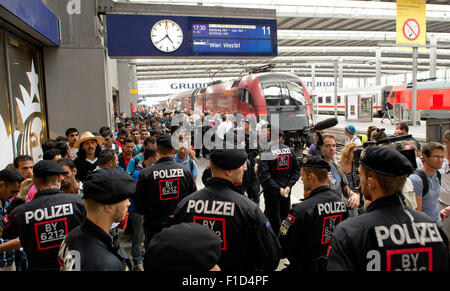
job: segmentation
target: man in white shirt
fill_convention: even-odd
[[[260,115],[260,119],[256,126],[256,131],[259,135],[260,134],[262,126],[266,125],[268,123],[267,120],[267,115]]]
[[[225,135],[233,126],[233,125],[229,120],[228,122],[227,117],[224,113],[222,116],[222,121],[218,127],[217,126],[216,134],[216,138],[223,140]]]

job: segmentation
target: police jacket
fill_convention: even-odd
[[[177,163],[170,157],[165,157],[158,160],[156,164],[142,170],[139,175],[136,187],[136,193],[134,199],[136,212],[144,216],[148,224],[152,225],[165,225],[167,218],[172,215],[178,202],[188,195],[197,190],[192,174],[189,168],[181,164]]]
[[[449,256],[448,251],[448,240],[445,234],[429,216],[405,206],[405,209],[413,216],[414,224],[400,203],[400,197],[397,193],[386,197],[380,198],[370,204],[367,210],[363,215],[351,218],[338,225],[333,235],[327,270],[350,271],[392,271],[396,270],[413,271],[441,271],[448,270]]]
[[[267,219],[256,204],[239,193],[237,188],[229,181],[213,177],[208,182],[206,187],[188,196],[179,203],[174,214],[174,223],[189,222],[196,222],[214,230],[221,240],[222,254],[218,264],[222,270],[227,271],[275,270],[279,262],[281,251],[279,243]]]
[[[331,241],[333,231],[338,224],[348,217],[347,204],[338,198],[328,186],[322,186],[313,190],[309,196],[300,203],[293,205],[286,219],[282,222],[280,232],[280,241],[284,256],[288,258],[290,264],[288,269],[298,271],[306,270],[311,271],[323,270],[324,266],[319,264],[327,260],[320,260],[325,258]]]
[[[19,237],[22,246],[27,255],[29,262],[30,270],[59,270],[58,257],[58,251],[61,244],[66,235],[73,229],[81,224],[85,216],[85,208],[81,198],[77,195],[63,193],[60,189],[46,189],[36,193],[34,199],[29,202],[16,207],[10,214],[5,215],[2,219],[5,229],[4,228],[3,238],[12,239]]]
[[[60,249],[58,257],[61,265],[61,270],[68,271],[128,271],[131,267],[131,263],[127,254],[120,246],[118,238],[114,239],[111,235],[106,233],[98,226],[86,218],[82,224],[70,232],[66,237]]]
[[[269,148],[262,153],[259,169],[260,169],[260,182],[265,191],[279,193],[280,188],[293,187],[300,177],[300,169],[297,157],[294,154],[289,147],[281,143],[271,143]]]

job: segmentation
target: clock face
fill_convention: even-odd
[[[183,40],[183,32],[179,25],[173,21],[165,19],[167,20],[160,20],[152,27],[151,32],[151,39],[153,44],[158,50],[169,53],[174,51],[178,49],[181,45]]]

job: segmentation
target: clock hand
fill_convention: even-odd
[[[173,44],[173,42],[167,34],[166,36],[171,43]]]
[[[168,38],[168,35],[165,36],[161,39],[154,44],[157,44],[159,43],[166,38]]]

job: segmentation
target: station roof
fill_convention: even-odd
[[[328,0],[312,1],[272,0],[202,0],[184,0],[154,1],[128,0],[132,3],[167,4],[174,6],[184,5],[188,13],[207,7],[216,9],[219,18],[223,8],[249,8],[258,11],[275,11],[278,31],[278,56],[271,59],[228,58],[223,59],[136,59],[138,81],[142,84],[147,80],[183,78],[207,78],[213,74],[215,78],[236,77],[245,70],[268,64],[275,64],[273,71],[291,72],[306,77],[311,77],[311,66],[315,64],[315,77],[334,77],[334,62],[337,58],[342,64],[344,78],[353,77],[367,78],[376,76],[376,50],[381,51],[381,75],[390,75],[411,71],[412,61],[411,49],[400,49],[395,47],[396,35],[396,1],[335,1]],[[427,24],[427,45],[433,37],[437,40],[436,61],[436,68],[450,68],[450,1],[438,0],[427,0],[426,10]],[[430,60],[430,48],[419,49],[418,72],[429,70]]]

